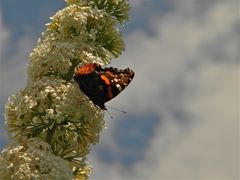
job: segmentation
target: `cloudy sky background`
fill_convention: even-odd
[[[239,51],[240,47],[239,36],[239,0],[130,0],[131,8],[130,20],[123,29],[123,34],[126,44],[126,50],[121,57],[116,60],[112,61],[112,65],[120,68],[130,67],[135,71],[136,76],[128,88],[117,97],[106,104],[127,111],[126,116],[109,108],[110,113],[115,117],[112,121],[106,113],[106,120],[107,128],[102,134],[99,145],[93,146],[88,160],[94,169],[90,179],[214,179],[222,179],[231,180],[239,178],[239,70]],[[24,0],[20,1],[8,0],[1,0],[0,15],[0,102],[1,109],[0,134],[0,148],[4,147],[8,141],[4,128],[3,107],[9,96],[25,86],[27,77],[26,69],[28,61],[28,56],[45,27],[44,25],[49,22],[48,17],[64,7],[64,1],[49,1],[45,0],[37,1]]]

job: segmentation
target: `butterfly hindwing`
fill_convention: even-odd
[[[109,67],[111,68],[105,68],[104,74],[108,79],[110,81],[110,85],[112,93],[112,98],[109,99],[109,100],[117,96],[120,92],[124,90],[131,81],[132,80],[134,76],[134,72],[128,68],[124,70],[119,70],[115,68]]]

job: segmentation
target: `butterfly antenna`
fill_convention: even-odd
[[[106,106],[109,108],[123,113],[126,113],[126,111],[121,110],[110,106]]]
[[[112,120],[113,119],[114,119],[110,112],[107,110],[105,111],[108,113]]]

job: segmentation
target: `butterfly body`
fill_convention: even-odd
[[[106,68],[102,68],[99,64],[94,63],[90,63],[78,68],[75,73],[74,78],[74,79],[78,84],[81,90],[94,104],[102,109],[106,110],[105,103],[115,97],[130,83],[134,76],[134,72],[130,69],[129,68],[122,70],[120,70],[116,68],[110,67]]]

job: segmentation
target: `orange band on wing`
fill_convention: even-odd
[[[80,76],[81,75],[91,74],[95,69],[96,68],[96,64],[92,63],[94,64],[86,64],[86,65],[81,67],[76,70],[75,74]]]
[[[101,79],[105,82],[108,87],[107,88],[108,96],[109,98],[113,98],[112,89],[110,85],[110,81],[105,75],[101,74]]]
[[[101,79],[107,84],[105,85],[110,85],[110,81],[109,80],[105,75],[101,74]]]

